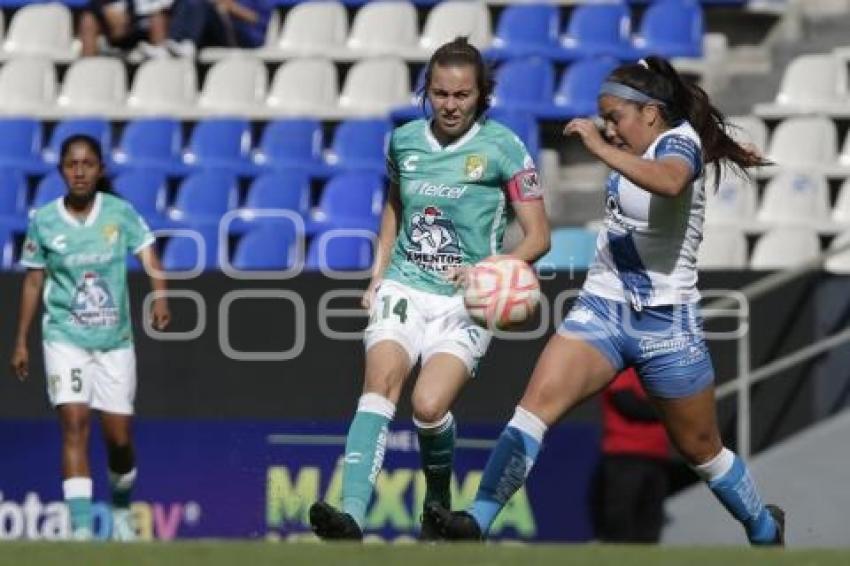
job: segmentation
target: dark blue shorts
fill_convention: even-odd
[[[559,328],[559,333],[568,333],[585,341],[602,353],[618,371],[630,366],[635,368],[646,391],[652,396],[666,398],[682,398],[697,394],[714,383],[714,368],[703,336],[702,321],[696,305],[688,304],[646,307],[636,312],[630,305],[582,293],[577,300]]]

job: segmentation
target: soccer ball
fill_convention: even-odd
[[[535,311],[540,299],[540,289],[538,280],[533,270],[525,261],[509,256],[501,255],[490,257],[476,264],[469,270],[464,297],[465,305],[472,319],[481,326],[491,329],[507,329],[525,322]]]

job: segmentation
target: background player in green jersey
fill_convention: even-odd
[[[462,37],[439,47],[426,68],[425,93],[433,111],[433,118],[413,121],[394,130],[388,153],[389,195],[382,219],[372,280],[362,302],[371,315],[365,335],[366,361],[364,389],[348,433],[344,457],[342,511],[320,501],[310,508],[310,520],[316,534],[325,539],[360,539],[366,522],[366,514],[385,451],[388,424],[393,417],[404,382],[418,360],[422,366],[411,397],[427,488],[426,501],[450,505],[450,482],[456,425],[449,408],[468,379],[473,376],[492,336],[472,321],[465,310],[460,292],[468,266],[499,252],[508,218],[515,215],[525,235],[511,254],[532,263],[548,250],[550,233],[535,165],[519,138],[505,127],[485,117],[493,84],[479,52]],[[422,523],[422,539],[436,537],[432,524]]]
[[[130,425],[136,386],[136,365],[132,339],[126,280],[126,259],[128,250],[139,256],[149,273],[156,274],[162,268],[151,245],[155,240],[145,223],[130,204],[106,190],[101,148],[92,137],[78,135],[68,138],[61,147],[59,169],[67,185],[67,194],[37,210],[31,218],[21,262],[28,270],[23,283],[16,345],[12,359],[12,369],[21,381],[28,376],[29,357],[27,337],[44,286],[43,343],[49,400],[57,411],[61,422],[63,491],[69,509],[73,538],[84,541],[92,536],[92,483],[87,452],[91,408],[100,410],[107,449],[113,508],[112,538],[126,540],[134,536],[129,513],[130,492],[136,476]],[[151,316],[154,327],[162,330],[169,323],[170,313],[164,296],[154,299]],[[151,276],[153,290],[164,291],[165,281]]]

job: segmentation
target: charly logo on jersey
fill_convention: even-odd
[[[406,251],[408,260],[417,264],[422,268],[431,271],[443,272],[462,263],[462,254],[457,233],[451,220],[444,218],[441,210],[435,206],[428,206],[420,212],[414,213],[410,219],[410,241]]]
[[[102,231],[103,236],[108,245],[114,245],[118,240],[119,234],[119,230],[117,224],[107,224]]]
[[[91,327],[103,327],[114,326],[118,324],[119,316],[118,310],[113,296],[107,285],[96,272],[86,271],[76,287],[71,308],[74,323],[80,326]]]
[[[467,179],[473,181],[479,180],[483,177],[486,167],[486,158],[484,155],[476,154],[471,154],[466,156],[464,168],[464,173]]]
[[[59,234],[54,237],[51,242],[51,246],[57,251],[62,252],[67,248],[67,238],[65,234]]]
[[[417,163],[421,156],[414,154],[406,156],[402,161],[401,166],[403,171],[407,172],[411,172],[416,171],[417,167]]]

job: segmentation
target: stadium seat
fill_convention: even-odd
[[[294,219],[278,216],[264,216],[261,212],[271,210],[276,211],[281,210],[295,213],[303,218],[309,214],[310,202],[310,177],[302,170],[279,170],[260,175],[251,183],[245,203],[239,210],[239,214],[230,223],[228,229],[232,234],[242,234],[258,226],[270,223],[277,224],[284,223],[301,230],[304,223],[295,224]]]
[[[795,57],[784,71],[779,91],[773,103],[756,105],[756,114],[768,117],[781,117],[797,113],[823,112],[827,113],[836,107],[846,107],[848,100],[848,73],[845,63],[831,54],[806,54]]]
[[[26,209],[26,184],[23,175],[17,170],[4,167],[0,171],[0,238],[9,231],[14,230],[22,231],[26,229],[27,220]]]
[[[550,60],[539,58],[509,60],[503,64],[496,73],[496,84],[493,95],[492,102],[494,107],[503,107],[512,110],[529,112],[535,115],[545,113],[551,109],[554,84],[554,71]]]
[[[21,55],[40,55],[56,61],[69,62],[78,56],[73,47],[73,28],[71,11],[65,6],[56,2],[25,5],[15,12],[10,23],[8,31],[0,53],[0,58],[7,59]]]
[[[771,179],[765,189],[761,207],[757,215],[759,221],[767,224],[780,225],[798,225],[815,226],[827,222],[830,216],[829,193],[827,181],[822,175],[785,170]]]
[[[754,145],[764,155],[767,151],[767,146],[768,132],[767,127],[761,119],[753,115],[728,116],[726,120],[731,127],[726,132],[734,139],[740,143]]]
[[[334,0],[298,2],[286,15],[279,38],[273,46],[256,50],[257,55],[264,59],[277,60],[295,56],[314,55],[324,55],[344,47],[348,32],[348,18],[345,6]]]
[[[37,184],[31,205],[31,209],[37,209],[60,197],[64,196],[67,192],[67,187],[65,182],[61,175],[58,171],[53,170],[42,177]]]
[[[560,49],[553,55],[560,60],[574,60],[594,56],[612,56],[617,57],[630,53],[631,21],[629,10],[624,2],[615,1],[608,3],[579,4],[571,13],[566,29],[560,39]]]
[[[657,54],[668,58],[679,57],[702,57],[704,26],[702,7],[694,0],[661,0],[654,3],[648,7],[642,18],[638,33],[632,40],[632,54],[634,58]]]
[[[835,204],[832,211],[832,220],[837,223],[850,226],[850,178],[847,178],[841,185],[839,189]]]
[[[518,111],[513,111],[502,108],[493,108],[488,111],[488,116],[493,119],[501,123],[513,131],[523,142],[529,154],[539,167],[538,159],[540,148],[540,136],[539,125],[534,116],[526,112]]]
[[[329,112],[335,111],[339,93],[338,74],[336,67],[330,60],[322,57],[296,59],[283,63],[275,73],[271,88],[266,101],[266,107],[278,114],[305,116],[321,116]]]
[[[715,191],[713,180],[707,179],[705,186],[706,197],[705,220],[706,225],[717,226],[729,225],[742,227],[753,222],[755,218],[758,190],[754,180],[745,177],[734,171],[723,170],[718,187]]]
[[[35,56],[20,56],[6,62],[0,70],[0,112],[7,114],[14,114],[21,115],[42,113],[53,108],[55,102],[57,89],[56,74],[53,63],[47,58]]]
[[[454,40],[457,36],[467,36],[471,44],[481,49],[489,47],[492,42],[492,30],[490,16],[487,6],[484,2],[478,2],[463,0],[446,0],[435,5],[428,13],[419,42],[419,48],[426,57],[446,42]]]
[[[747,241],[743,231],[727,227],[709,226],[703,230],[703,240],[699,246],[697,266],[699,270],[745,269],[747,265]]]
[[[554,103],[550,108],[543,111],[542,115],[550,119],[565,120],[575,117],[596,115],[598,111],[598,95],[601,85],[608,76],[619,64],[617,60],[609,58],[587,58],[571,64],[564,72],[554,96]]]
[[[380,175],[366,172],[346,172],[331,178],[326,184],[322,192],[318,206],[311,214],[306,226],[308,235],[335,228],[347,228],[377,230],[384,199],[384,185]]]
[[[198,95],[198,87],[195,66],[190,60],[183,58],[150,59],[141,65],[136,72],[127,101],[127,108],[137,114],[179,114],[191,108],[194,104]]]
[[[314,171],[322,167],[323,134],[322,125],[318,120],[307,118],[302,119],[294,118],[276,120],[268,123],[262,133],[258,147],[251,154],[252,163],[260,170],[277,169],[303,169],[307,171]]]
[[[817,169],[832,169],[837,163],[837,133],[835,123],[828,118],[821,116],[803,116],[786,119],[777,126],[770,141],[768,151],[768,158],[780,167],[808,168]]]
[[[168,212],[169,218],[176,222],[193,225],[212,224],[217,225],[223,214],[236,206],[238,197],[235,177],[231,174],[216,170],[206,170],[192,174],[185,178],[180,185],[174,205]]]
[[[544,269],[587,269],[591,264],[595,256],[598,233],[594,230],[590,230],[582,228],[560,228],[552,231],[550,251],[536,262],[537,267]]]
[[[74,62],[66,72],[56,103],[57,107],[64,113],[87,114],[99,114],[113,112],[124,108],[127,91],[127,79],[124,64],[121,60],[111,57],[85,57]]]
[[[100,118],[68,118],[56,124],[49,142],[42,155],[45,162],[51,165],[56,165],[59,161],[61,146],[65,139],[75,134],[85,134],[97,140],[100,144],[104,160],[108,160],[111,150],[111,126],[107,120]]]
[[[848,175],[850,175],[850,132],[849,130],[843,141],[840,153],[838,157],[838,167],[845,169]]]
[[[373,245],[371,238],[340,234],[338,237],[331,231],[313,239],[308,248],[305,269],[312,271],[322,270],[345,271],[358,271],[367,269],[372,265]]]
[[[382,174],[386,168],[386,151],[392,125],[388,120],[380,119],[352,119],[340,123],[335,130],[332,144],[325,156],[328,174],[332,174],[337,171],[358,169],[375,171]]]
[[[243,119],[213,118],[198,122],[192,131],[188,146],[182,157],[184,166],[190,170],[201,168],[216,168],[225,169],[235,172],[242,172],[250,167],[251,132],[249,122]]]
[[[0,118],[0,167],[12,167],[28,173],[37,173],[45,171],[46,166],[41,157],[43,139],[41,122],[28,118]]]
[[[560,29],[560,20],[558,8],[555,4],[509,4],[500,15],[495,35],[489,48],[484,52],[487,59],[498,60],[530,56],[551,57],[559,50],[558,36]]]
[[[757,270],[768,270],[789,269],[814,259],[820,254],[820,241],[814,230],[805,228],[776,228],[767,232],[759,238],[754,248],[750,264],[751,268]]]
[[[218,226],[209,224],[196,225],[186,225],[182,228],[192,230],[203,242],[203,249],[199,249],[199,244],[195,239],[184,236],[170,236],[164,246],[162,257],[162,264],[165,271],[185,271],[193,269],[199,264],[203,270],[214,270],[218,264]],[[202,252],[200,263],[198,253]]]
[[[376,116],[384,116],[394,107],[408,104],[411,92],[409,72],[407,66],[401,59],[394,57],[383,57],[363,60],[352,66],[347,75],[338,103],[339,109],[349,116],[365,115]]]
[[[844,275],[850,274],[850,248],[826,259],[825,268],[828,272],[835,274]],[[830,250],[850,245],[850,230],[840,234],[834,238],[830,245]]]
[[[346,45],[356,56],[389,55],[399,54],[399,50],[409,50],[415,47],[418,41],[418,20],[416,9],[413,4],[405,0],[378,0],[369,2],[359,8],[354,18]]]
[[[15,269],[16,265],[15,254],[16,243],[12,234],[8,229],[4,229],[2,225],[0,225],[0,270],[7,271]]]
[[[207,73],[198,101],[198,107],[203,113],[214,114],[239,114],[255,112],[262,108],[267,93],[268,81],[268,74],[265,66],[261,60],[253,56],[241,55],[227,58],[216,63]]]
[[[180,155],[182,148],[182,140],[181,125],[177,120],[170,118],[146,118],[136,120],[128,123],[123,131],[120,143],[112,155],[113,167],[118,170],[138,168],[152,169],[162,171],[172,171],[179,170],[181,166]]]
[[[140,215],[144,217],[152,229],[158,229],[167,225],[164,215],[167,195],[166,178],[164,174],[147,170],[140,169],[122,173],[114,178],[112,185],[117,194],[129,202]]]
[[[294,231],[284,223],[264,223],[263,225],[251,230],[241,237],[235,247],[232,262],[233,267],[242,270],[282,270],[291,267],[295,259],[296,253],[294,249],[297,242]]]

